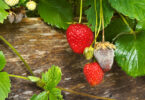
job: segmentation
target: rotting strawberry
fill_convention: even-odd
[[[95,62],[91,63],[89,63],[84,66],[84,74],[88,82],[91,86],[94,86],[100,84],[102,81],[104,76],[104,72],[103,71],[99,65],[100,64],[98,64]]]
[[[88,47],[92,44],[94,36],[93,37],[93,32],[91,30],[87,25],[81,24],[71,24],[68,28],[66,32],[67,39],[70,46],[74,52],[79,54],[83,54],[85,48]]]
[[[98,42],[97,44],[96,42],[94,53],[94,55],[99,64],[103,70],[104,72],[109,71],[112,67],[114,59],[114,52],[115,46],[112,44],[108,42]]]

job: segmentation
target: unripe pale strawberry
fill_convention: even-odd
[[[86,47],[83,54],[84,54],[85,58],[88,60],[92,59],[94,55],[94,49],[91,45],[91,47]]]

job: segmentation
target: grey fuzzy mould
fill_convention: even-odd
[[[94,50],[94,55],[99,64],[104,71],[107,71],[111,69],[114,61],[114,49],[110,49],[108,48],[106,49],[102,49]]]
[[[15,18],[16,17],[12,14],[9,14],[8,17],[9,22],[12,23],[14,22]]]

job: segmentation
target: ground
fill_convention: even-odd
[[[92,61],[85,60],[84,56],[73,53],[68,44],[65,35],[65,31],[53,28],[47,25],[42,21],[38,18],[32,18],[30,19],[24,19],[21,23],[17,24],[11,24],[7,23],[3,25],[0,25],[0,34],[8,40],[18,51],[24,58],[32,68],[33,72],[38,76],[40,76],[42,72],[46,71],[52,64],[57,65],[61,67],[63,75],[62,76],[62,80],[59,85],[59,86],[79,92],[90,94],[99,97],[105,97],[118,100],[145,100],[145,77],[133,78],[125,74],[115,62],[111,71],[106,73],[103,81],[101,84],[95,87],[90,87],[86,81],[83,74],[83,66],[87,63]],[[13,78],[11,78],[12,85],[11,92],[7,100],[28,100],[35,93],[37,94],[42,90],[35,85],[35,84],[25,80]],[[0,43],[0,48],[5,54],[7,60],[7,64],[4,70],[11,74],[26,76],[30,75],[25,68],[24,64],[20,60],[1,40]],[[96,99],[84,96],[74,94],[64,91],[65,100],[102,100],[100,99]]]

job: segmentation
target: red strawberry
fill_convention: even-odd
[[[74,52],[79,54],[83,54],[85,48],[90,46],[92,44],[93,40],[93,33],[90,28],[86,25],[80,24],[73,24],[69,26],[66,32],[68,42],[70,46]]]
[[[98,66],[100,65],[95,62],[92,63],[86,64],[84,67],[84,74],[88,82],[91,86],[94,86],[100,84],[103,79],[104,73],[100,66]]]

